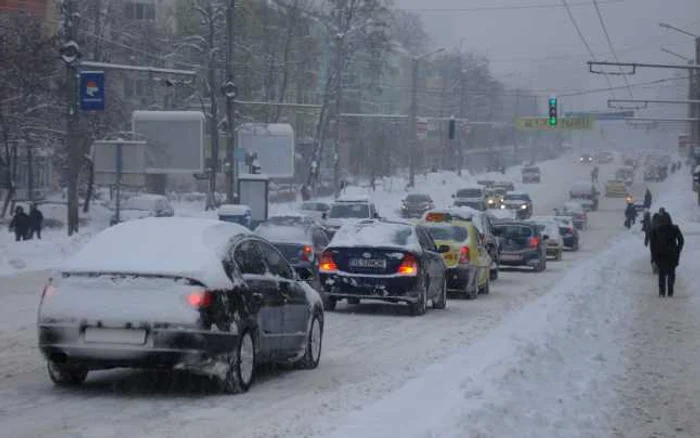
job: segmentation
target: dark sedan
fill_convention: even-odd
[[[498,223],[494,225],[494,231],[501,241],[501,252],[500,265],[520,267],[518,266],[532,267],[535,271],[540,272],[546,270],[546,262],[547,258],[545,241],[550,236],[542,235],[540,229],[536,224],[515,221],[511,222]]]
[[[369,299],[408,304],[412,315],[421,315],[426,312],[428,301],[432,301],[433,308],[446,308],[446,267],[440,252],[427,231],[423,227],[411,224],[376,220],[370,220],[341,227],[322,257],[320,265],[320,275],[326,309],[333,310],[340,299],[347,299],[350,304],[359,304],[361,299]],[[440,247],[441,252],[448,252],[450,247]]]
[[[295,269],[301,272],[306,269],[313,273],[312,285],[317,289],[321,289],[318,280],[318,264],[322,254],[330,240],[328,234],[323,227],[316,223],[296,220],[291,216],[288,221],[283,217],[274,217],[255,228],[255,233],[271,242],[286,258]]]
[[[414,194],[409,194],[402,200],[401,207],[401,213],[403,218],[419,218],[427,211],[434,208],[434,203],[432,199],[429,195],[425,194],[413,193]]]
[[[256,365],[267,362],[291,362],[302,368],[316,368],[320,359],[324,316],[320,296],[300,278],[276,248],[239,225],[218,221],[181,218],[160,218],[128,222],[111,227],[95,237],[62,269],[55,274],[42,293],[38,314],[39,347],[47,362],[49,376],[56,385],[77,385],[85,380],[89,371],[119,367],[134,368],[183,369],[213,377],[225,393],[245,392],[253,382]]]

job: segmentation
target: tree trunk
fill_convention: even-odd
[[[26,139],[27,142],[26,147],[27,169],[27,198],[30,203],[34,203],[34,198],[33,191],[34,193],[33,162],[33,154],[32,147],[28,139]]]
[[[289,74],[289,70],[288,66],[292,43],[297,25],[296,21],[298,13],[299,4],[299,0],[294,0],[292,8],[288,14],[287,35],[284,43],[282,73],[282,80],[278,100],[279,103],[284,102],[288,86]],[[277,106],[275,109],[275,114],[273,118],[273,123],[278,123],[281,116],[281,106]]]
[[[83,212],[88,213],[89,211],[91,200],[93,194],[94,186],[94,162],[90,159],[86,158],[88,175],[88,181],[85,198],[83,206]]]

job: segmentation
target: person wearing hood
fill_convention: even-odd
[[[36,233],[37,238],[41,240],[41,232],[43,224],[44,216],[38,208],[36,204],[32,204],[29,215],[30,221],[30,228],[29,235],[32,239]]]
[[[651,207],[652,201],[652,195],[649,189],[647,188],[645,192],[644,199],[644,207],[645,209],[649,209]]]
[[[653,253],[650,244],[651,237],[652,231],[658,225],[659,221],[659,214],[655,213],[651,216],[650,212],[646,209],[642,223],[642,229],[645,235],[644,240],[644,245],[649,248],[650,254],[650,262],[652,266],[652,270],[654,274],[657,274],[657,267],[654,261]]]
[[[635,221],[637,216],[637,212],[636,208],[632,202],[629,202],[625,210],[625,221],[624,223],[625,227],[629,229]]]
[[[673,224],[669,213],[662,208],[659,212],[658,226],[652,229],[650,240],[652,256],[653,261],[658,268],[659,284],[659,297],[671,297],[674,295],[675,273],[684,244],[684,238],[678,226]]]
[[[21,206],[17,206],[15,210],[15,214],[12,219],[9,225],[10,230],[14,231],[15,235],[16,241],[25,240],[29,239],[30,226],[31,222],[30,217],[26,214]]]

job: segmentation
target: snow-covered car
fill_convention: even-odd
[[[501,250],[502,252],[500,262],[501,266],[512,266],[516,267],[521,266],[531,267],[537,272],[545,271],[547,262],[546,247],[544,239],[539,227],[535,224],[519,221],[512,222],[503,222],[494,225],[495,232],[501,241]]]
[[[330,209],[330,205],[324,202],[314,201],[308,201],[302,203],[300,207],[301,213],[313,217],[319,221],[325,220],[328,213]]]
[[[517,218],[520,219],[528,219],[533,213],[533,205],[532,200],[528,193],[522,192],[508,192],[504,197],[503,203],[501,207],[503,209],[509,209],[514,210]]]
[[[644,197],[647,189],[645,185],[641,184],[633,184],[628,187],[626,196],[625,200],[627,204],[633,204],[635,208],[638,212],[644,210]]]
[[[490,210],[486,213],[491,217],[493,223],[504,221],[511,221],[516,220],[516,212],[511,209],[499,209],[495,210]]]
[[[367,197],[344,197],[338,199],[332,203],[325,222],[326,228],[333,234],[344,225],[353,224],[365,220],[378,218],[379,215],[375,206]]]
[[[561,208],[557,208],[554,210],[556,216],[563,216],[571,218],[572,221],[576,229],[581,230],[586,229],[588,225],[587,218],[588,220],[587,213],[584,208],[579,202],[573,201],[569,201],[564,204]]]
[[[182,369],[213,377],[223,391],[229,393],[246,391],[253,381],[256,365],[267,362],[292,362],[303,368],[314,368],[319,364],[324,319],[322,302],[318,293],[298,276],[282,255],[273,245],[239,225],[220,221],[188,218],[149,218],[116,225],[98,234],[52,276],[42,293],[38,313],[38,342],[40,350],[46,359],[49,377],[56,385],[77,385],[85,380],[89,371],[121,367],[134,368]]]
[[[454,206],[459,207],[464,206],[472,208],[479,211],[483,211],[487,209],[485,189],[483,186],[476,185],[474,186],[462,188],[456,191],[452,196],[454,200]]]
[[[591,154],[587,153],[583,153],[579,158],[579,162],[583,164],[589,164],[593,162],[594,158]]]
[[[446,308],[446,268],[441,254],[450,251],[449,247],[438,248],[426,229],[418,225],[380,220],[366,220],[355,224],[345,226],[339,230],[322,256],[319,269],[326,309],[333,310],[338,300],[347,299],[349,304],[359,304],[361,299],[366,299],[408,304],[412,315],[423,315],[427,309],[428,301],[432,301],[433,308],[442,309]]]
[[[433,200],[429,195],[421,193],[410,193],[401,202],[401,215],[405,218],[410,218],[414,217],[419,218],[427,211],[435,207]]]
[[[631,166],[624,166],[617,169],[615,175],[615,179],[623,181],[627,185],[634,183],[635,173],[635,168]]]
[[[615,156],[612,152],[608,151],[601,151],[596,154],[596,161],[600,164],[605,164],[610,163],[614,161]]]
[[[528,165],[523,167],[521,175],[522,183],[541,183],[541,172],[539,167],[535,166]]]
[[[627,190],[626,185],[624,180],[618,179],[611,179],[606,182],[605,189],[605,197],[625,197]]]
[[[487,188],[485,191],[486,198],[486,202],[488,209],[500,209],[504,197],[506,193],[506,190],[502,188]]]
[[[533,218],[527,221],[533,223],[540,227],[540,230],[543,236],[548,236],[545,240],[546,252],[547,256],[555,257],[553,258],[558,261],[562,259],[562,257],[564,246],[563,240],[559,228],[559,223],[552,219],[537,218]]]
[[[567,216],[552,216],[551,218],[559,224],[559,230],[562,237],[564,247],[573,251],[578,251],[580,246],[580,237],[578,232],[571,217]]]
[[[596,187],[595,184],[587,181],[581,181],[573,183],[569,190],[569,199],[577,201],[588,211],[594,211],[598,209],[599,199],[599,191]]]
[[[511,181],[496,181],[493,185],[494,190],[495,189],[501,189],[505,191],[505,192],[514,191],[515,189],[514,183]]]
[[[261,224],[255,229],[255,234],[268,240],[281,252],[295,269],[301,272],[308,270],[314,274],[310,282],[317,290],[321,287],[318,278],[318,264],[321,256],[329,242],[329,235],[322,226],[314,221],[309,216],[307,221],[303,217],[285,216],[274,216]]]

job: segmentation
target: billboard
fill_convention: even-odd
[[[148,142],[146,150],[146,165],[145,172],[149,174],[161,174],[202,173],[205,167],[204,152],[205,115],[199,111],[135,111],[132,116],[132,131]]]
[[[238,131],[238,148],[248,153],[257,153],[257,158],[261,168],[261,173],[271,178],[294,178],[295,160],[295,147],[294,132],[292,126],[288,124],[271,124],[249,123],[241,125]],[[243,174],[248,173],[248,167],[243,163],[239,163],[239,171]]]

